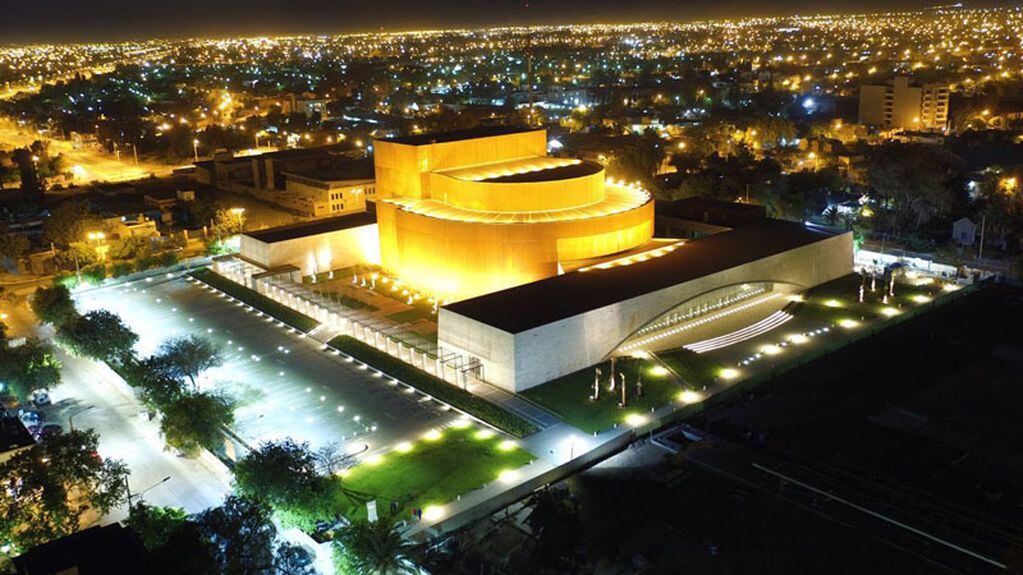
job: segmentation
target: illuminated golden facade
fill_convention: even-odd
[[[560,262],[599,257],[628,250],[647,242],[653,235],[653,202],[648,192],[632,186],[605,181],[603,166],[582,160],[546,157],[546,130],[501,130],[377,141],[375,147],[381,265],[387,270],[420,289],[451,302],[558,275]]]

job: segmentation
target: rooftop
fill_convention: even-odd
[[[736,227],[766,220],[766,208],[760,205],[723,201],[697,197],[672,201],[657,201],[655,207],[655,215],[659,217],[667,217],[701,222],[726,227]]]
[[[375,176],[374,167],[371,161],[350,161],[326,168],[295,171],[284,171],[285,175],[290,175],[324,182],[373,179]]]
[[[446,305],[444,309],[510,333],[518,333],[751,262],[826,239],[833,234],[811,230],[800,223],[775,220],[765,221],[687,243],[659,257],[625,266],[616,266],[605,269],[591,268],[584,272],[577,271]]]
[[[290,240],[363,226],[376,223],[376,215],[366,212],[310,221],[245,233],[244,235],[265,243],[273,243]]]
[[[445,132],[439,132],[381,140],[381,142],[390,142],[407,145],[417,146],[458,141],[536,131],[541,130],[522,126],[481,126],[475,128]]]
[[[25,447],[36,444],[26,427],[18,417],[13,417],[0,415],[0,453],[4,453]]]
[[[37,546],[13,560],[18,573],[35,574],[68,573],[76,573],[84,575],[99,573],[140,573],[146,571],[144,552],[141,541],[131,530],[116,522],[105,526],[95,526]]]

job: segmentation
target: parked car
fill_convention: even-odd
[[[42,420],[41,416],[37,411],[20,409],[19,412],[19,417],[26,426],[33,425],[39,425]]]
[[[31,403],[38,408],[50,405],[51,404],[51,400],[47,390],[40,389],[33,391],[31,398]]]
[[[42,426],[37,434],[33,436],[39,441],[44,442],[63,433],[63,429],[61,425],[55,424],[48,424]]]

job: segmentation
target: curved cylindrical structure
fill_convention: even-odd
[[[558,158],[543,156],[544,132],[533,130],[473,139],[420,142],[416,140],[376,142],[378,178],[384,165],[389,176],[377,206],[382,266],[408,284],[445,301],[455,301],[558,275],[561,262],[592,259],[629,250],[648,242],[653,235],[654,205],[649,193],[634,186],[607,182],[603,165],[572,158]]]

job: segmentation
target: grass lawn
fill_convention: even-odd
[[[190,276],[235,298],[292,327],[306,333],[319,325],[318,321],[279,303],[253,290],[228,279],[206,268],[189,272]]]
[[[340,335],[331,340],[328,345],[345,353],[440,400],[476,417],[514,436],[523,437],[539,430],[536,426],[503,408],[387,354],[350,336]]]
[[[622,389],[618,386],[613,394],[608,390],[609,361],[557,379],[540,386],[526,390],[522,394],[553,412],[569,423],[588,433],[604,431],[618,424],[627,424],[629,416],[640,415],[673,402],[679,402],[682,392],[687,388],[651,359],[621,358],[616,361],[616,371],[625,374],[628,394],[626,407],[619,407]],[[684,349],[659,355],[664,362],[692,387],[699,388],[716,378],[719,366],[703,357]],[[594,367],[599,367],[602,371],[600,396],[598,400],[591,400],[594,378]],[[637,396],[637,374],[641,376],[643,395]]]
[[[437,321],[437,316],[432,309],[432,305],[424,302],[414,302],[413,308],[391,314],[387,317],[398,323],[413,323],[420,320]]]
[[[346,496],[341,489],[340,485],[365,497],[378,500],[378,508],[382,514],[387,513],[391,502],[397,502],[400,513],[406,513],[413,509],[443,505],[466,493],[497,480],[504,471],[510,473],[534,460],[534,456],[504,437],[488,429],[470,425],[445,427],[412,442],[399,444],[389,453],[372,458],[342,475],[336,495],[336,506],[346,517],[353,518],[366,516],[365,505]]]

